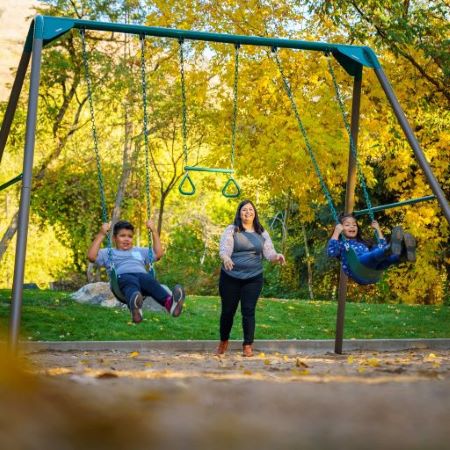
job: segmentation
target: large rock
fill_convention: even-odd
[[[116,299],[110,289],[109,283],[103,282],[96,282],[87,284],[71,295],[71,298],[76,301],[83,304],[89,304],[98,305],[111,308],[113,307],[120,308],[127,307],[125,305]],[[166,309],[159,304],[151,297],[145,297],[144,302],[143,309],[158,312],[166,312]],[[164,285],[162,285],[170,295],[171,291]]]

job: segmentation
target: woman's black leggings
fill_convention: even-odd
[[[262,289],[263,283],[263,278],[262,274],[256,276],[248,279],[239,279],[229,276],[222,270],[220,276],[219,287],[219,291],[221,298],[220,337],[222,341],[228,340],[232,328],[234,317],[240,300],[241,304],[242,323],[244,338],[244,344],[252,344],[254,339],[255,327],[255,314],[256,304]]]

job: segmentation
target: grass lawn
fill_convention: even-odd
[[[212,296],[188,296],[183,314],[175,319],[163,313],[146,312],[143,322],[138,325],[131,323],[128,310],[78,304],[70,298],[68,292],[25,290],[22,310],[21,335],[22,340],[40,340],[61,341],[84,340],[205,340],[218,339],[218,325],[220,310],[220,298]],[[450,338],[450,306],[437,306],[348,303],[346,307],[345,338]],[[337,303],[327,301],[260,299],[257,308],[256,339],[334,339]],[[9,321],[11,290],[0,290],[0,330],[7,330]],[[231,339],[242,339],[241,316],[237,313]]]

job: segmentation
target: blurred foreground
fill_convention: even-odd
[[[122,353],[112,352],[41,352],[22,356],[20,361],[12,360],[6,354],[0,355],[0,441],[3,449],[181,449],[352,449],[445,449],[450,441],[450,351],[416,351],[393,353],[366,353],[286,356],[281,354],[262,354],[246,359],[234,352],[222,358],[210,354],[146,352]]]

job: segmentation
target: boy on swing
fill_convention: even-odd
[[[134,323],[139,323],[143,320],[142,307],[145,296],[151,296],[169,312],[174,317],[178,317],[182,312],[185,295],[183,287],[177,283],[173,289],[171,296],[152,275],[147,272],[146,266],[160,259],[164,254],[159,236],[151,219],[146,222],[147,229],[152,233],[153,241],[153,248],[133,247],[133,241],[134,227],[130,222],[120,220],[113,226],[113,240],[116,248],[110,249],[106,248],[100,249],[103,240],[111,229],[111,223],[104,223],[91,245],[87,254],[89,261],[105,267],[109,273],[113,266],[117,275],[120,289],[124,295]]]

